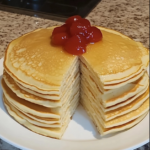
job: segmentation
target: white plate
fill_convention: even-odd
[[[134,149],[139,147],[149,142],[149,113],[144,120],[134,127],[128,130],[107,136],[103,137],[100,136],[92,122],[90,120],[86,113],[81,106],[79,106],[70,123],[64,135],[61,140],[52,139],[50,138],[39,135],[29,130],[18,123],[11,117],[8,114],[3,104],[2,97],[2,90],[0,86],[0,138],[13,145],[19,148],[27,150],[29,149],[38,150],[93,150],[113,150]],[[3,69],[3,59],[1,59],[0,62],[0,75],[2,75]]]

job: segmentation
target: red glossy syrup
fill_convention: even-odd
[[[64,49],[69,53],[75,55],[81,55],[86,52],[86,46],[87,42],[84,36],[80,35],[75,35],[73,36],[67,40],[67,41],[64,46]]]
[[[53,36],[58,33],[65,32],[67,32],[67,28],[68,29],[65,23],[64,25],[63,25],[59,27],[54,28],[52,35]]]
[[[83,18],[79,17],[81,16],[75,15],[77,16],[73,16],[67,19],[66,22],[65,22],[68,27],[69,27],[75,22]]]
[[[72,36],[75,35],[81,34],[85,36],[85,32],[86,34],[88,30],[91,26],[90,23],[87,19],[81,19],[77,21],[72,24],[70,28],[70,32]]]
[[[69,35],[65,32],[62,32],[58,33],[52,36],[52,43],[55,45],[64,45],[67,40],[69,39]]]
[[[89,43],[94,43],[99,41],[102,40],[102,36],[103,37],[101,32],[100,29],[99,29],[95,27],[90,27],[92,28],[89,28],[86,34],[86,39],[87,39]]]
[[[57,27],[53,30],[52,37],[52,43],[56,45],[63,46],[66,51],[71,54],[76,55],[81,55],[86,52],[86,48],[87,44],[92,43],[98,42],[98,41],[102,40],[102,36],[103,37],[101,32],[98,28],[91,26],[90,22],[86,19],[84,19],[79,16],[72,16],[66,20],[65,24],[59,27]]]

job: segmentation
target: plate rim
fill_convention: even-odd
[[[0,135],[0,139],[1,139],[11,145],[15,147],[20,149],[21,148],[23,150],[30,150],[32,149],[19,145],[21,144],[15,143],[15,142],[5,138],[6,137],[4,137]],[[128,148],[124,149],[125,150],[131,150],[136,149],[140,147],[144,146],[144,145],[149,143],[149,139],[148,139],[144,141],[143,141],[140,143],[136,145],[134,145]],[[78,141],[77,141],[73,141],[73,143],[76,143],[74,144],[79,143]],[[80,141],[80,143],[82,142],[83,144],[84,141]],[[65,142],[67,141],[62,141]],[[70,142],[69,140],[68,142]]]

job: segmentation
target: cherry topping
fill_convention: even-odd
[[[91,27],[91,25],[89,21],[89,20],[82,18],[83,19],[79,20],[80,23],[87,26],[87,27]]]
[[[63,25],[59,27],[57,27],[53,30],[52,37],[52,44],[56,45],[63,46],[64,49],[69,53],[75,55],[81,55],[86,52],[86,45],[89,43],[97,42],[101,40],[102,39],[102,35],[101,30],[95,27],[91,27],[91,26],[90,22],[86,19],[81,18],[81,17],[77,15],[71,17],[66,20],[66,24]]]
[[[90,27],[91,27],[90,22],[86,19],[81,19],[73,23],[71,27],[70,26],[70,31],[71,35],[75,35],[80,34],[85,35],[85,34]]]
[[[57,45],[61,45],[66,44],[64,43],[68,40],[69,36],[66,32],[60,32],[62,33],[58,33],[52,36],[52,44]]]
[[[81,35],[75,35],[73,36],[69,39],[67,41],[64,46],[64,48],[67,52],[72,54],[75,55],[81,55],[86,52],[86,42],[87,44],[85,37],[84,37]]]
[[[86,36],[86,38],[88,41],[88,42],[92,43],[90,42],[95,42],[93,43],[100,41],[102,38],[102,34],[100,30],[101,29],[99,29],[95,27],[92,27],[88,29]]]
[[[52,36],[58,33],[64,32],[68,31],[66,30],[68,29],[66,24],[63,25],[59,27],[54,28],[52,35]]]
[[[73,16],[67,19],[66,22],[66,23],[69,28],[72,24],[73,23],[81,19],[82,19],[81,16],[76,15],[74,16]]]

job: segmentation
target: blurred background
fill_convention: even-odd
[[[79,15],[83,17],[87,16],[87,14],[101,1],[99,0],[0,0],[0,8],[7,11],[15,12],[24,14],[29,15],[33,15],[33,16],[58,20],[62,20],[67,18],[73,15]]]

